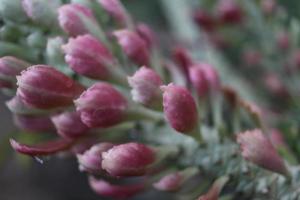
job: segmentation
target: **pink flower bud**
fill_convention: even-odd
[[[127,101],[119,91],[118,91],[109,84],[105,83],[96,83],[85,91],[76,101],[75,99],[75,104],[77,109],[81,114],[81,120],[89,127],[103,127],[101,128],[109,127],[115,125],[119,123],[123,120],[125,112],[127,108]]]
[[[150,49],[156,44],[156,40],[154,32],[153,32],[149,26],[143,23],[139,23],[136,28],[136,30],[139,35],[143,40],[144,38],[144,40],[146,44],[148,49]]]
[[[278,154],[276,150],[273,146],[268,138],[263,134],[261,130],[257,129],[253,129],[255,130],[248,131],[241,133],[237,136],[237,142],[240,146],[241,147],[242,155],[245,159],[259,166],[269,170],[272,171],[285,175],[287,175],[288,172],[283,160],[282,159]]]
[[[264,78],[264,82],[268,90],[273,94],[277,96],[284,97],[288,96],[288,92],[285,86],[279,78],[275,73],[267,73]]]
[[[261,56],[260,52],[259,52],[255,50],[250,50],[250,49],[243,52],[242,58],[244,63],[248,66],[256,66],[260,65],[262,60],[262,56]]]
[[[217,6],[217,11],[219,15],[220,19],[223,23],[233,24],[237,24],[241,22],[243,18],[243,13],[241,8],[237,3],[235,0],[220,0]]]
[[[25,104],[20,98],[17,94],[16,96],[13,97],[13,98],[6,102],[6,105],[11,112],[15,114],[22,115],[33,115],[37,114],[38,115],[43,114],[47,114],[47,111],[39,109],[34,108],[29,105]]]
[[[214,91],[219,90],[221,86],[220,79],[219,75],[216,69],[211,65],[207,63],[198,63],[198,67],[202,68],[202,69],[204,72],[206,79],[209,84],[209,88]]]
[[[119,0],[99,0],[99,2],[103,8],[111,17],[115,19],[115,21],[122,25],[125,25],[127,20],[128,16],[125,9],[122,4]]]
[[[209,190],[206,194],[202,195],[197,199],[199,200],[218,200],[219,198],[219,196],[224,186],[227,182],[228,181],[228,177],[222,177],[218,179],[213,183],[213,184]]]
[[[29,18],[36,22],[40,23],[47,26],[52,26],[57,24],[57,8],[61,5],[61,1],[59,0],[43,1],[45,0],[22,0],[22,5],[24,10]]]
[[[128,78],[128,80],[129,84],[132,88],[131,92],[133,100],[146,106],[154,106],[154,107],[159,104],[161,104],[161,92],[159,87],[162,85],[162,82],[159,75],[153,70],[144,66],[137,71],[136,71],[134,75]]]
[[[43,116],[45,115],[38,116],[40,115],[35,116],[27,115],[14,115],[14,121],[15,125],[19,127],[21,129],[32,132],[42,132],[55,131],[54,126],[49,116]]]
[[[96,24],[96,21],[91,10],[88,8],[79,4],[66,4],[62,6],[58,9],[59,16],[58,17],[59,23],[62,29],[67,33],[72,36],[76,36],[81,35],[88,33],[88,31],[81,17],[82,16],[86,17],[89,20]]]
[[[153,185],[157,190],[164,191],[175,191],[179,189],[182,184],[183,178],[181,174],[177,172],[175,173],[169,174],[165,176]]]
[[[285,51],[286,50],[290,47],[290,38],[289,33],[285,31],[282,31],[278,33],[276,37],[277,43],[277,45],[280,49],[281,50]]]
[[[14,87],[15,85],[16,80],[16,76],[20,74],[20,72],[30,66],[30,64],[22,60],[18,59],[14,57],[9,56],[5,56],[5,57],[0,58],[0,80],[2,87],[9,88]]]
[[[217,23],[216,19],[210,14],[206,12],[206,11],[202,9],[198,9],[193,15],[194,20],[201,29],[203,29],[208,32],[214,31],[216,27]]]
[[[113,56],[107,48],[96,38],[90,35],[84,35],[74,38],[70,38],[68,43],[62,47],[66,54],[65,59],[71,68],[73,70],[79,74],[91,78],[104,80],[109,78],[109,72],[108,70],[114,62]]]
[[[198,116],[197,109],[195,101],[190,93],[186,88],[172,84],[172,83],[166,86],[161,86],[163,93],[163,103],[164,111],[166,119],[169,123],[175,130],[179,132],[186,133],[191,132],[197,126],[198,120]]]
[[[188,76],[189,67],[193,64],[193,61],[191,57],[188,53],[188,51],[184,48],[178,46],[173,49],[172,56],[177,65],[181,68],[184,74],[185,74],[187,78]]]
[[[269,137],[272,143],[276,149],[282,148],[283,147],[287,147],[287,145],[281,132],[277,129],[272,129],[269,135]]]
[[[108,197],[115,199],[126,199],[133,196],[142,191],[145,187],[146,186],[142,183],[137,183],[129,185],[114,185],[104,180],[98,180],[92,177],[89,178],[89,183],[91,187],[97,194],[101,196]]]
[[[128,143],[115,146],[106,152],[102,154],[103,159],[102,164],[102,168],[107,171],[110,175],[115,176],[121,177],[132,176],[137,176],[144,175],[147,171],[147,167],[155,161],[155,155],[154,151],[150,148],[142,144],[136,143]]]
[[[76,112],[65,112],[60,114],[59,114],[52,117],[52,121],[54,124],[58,134],[62,137],[67,138],[76,138],[81,136],[87,133],[88,131],[88,127],[82,122],[80,117],[80,113]]]
[[[112,143],[100,143],[93,146],[82,154],[78,154],[77,157],[80,167],[79,167],[81,171],[86,171],[92,173],[97,173],[102,171],[102,165],[101,167],[102,157],[102,153],[110,149],[114,146]]]
[[[52,67],[44,65],[36,65],[30,67],[26,70],[22,72],[20,76],[17,76],[17,83],[18,87],[17,94],[21,99],[25,103],[31,106],[36,108],[47,109],[51,109],[70,105],[73,103],[73,99],[80,95],[84,88],[75,82],[70,78]]]
[[[149,53],[146,42],[135,32],[128,30],[124,29],[122,30],[116,31],[112,34],[116,37],[119,44],[122,48],[125,54],[134,62],[139,65],[148,65],[149,63]]]
[[[277,8],[277,4],[275,0],[262,0],[261,3],[262,10],[265,15],[269,15],[273,14],[276,10]]]

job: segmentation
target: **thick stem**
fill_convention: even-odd
[[[144,120],[159,121],[164,119],[164,117],[162,113],[160,112],[154,111],[143,107],[138,105],[131,105],[129,109],[128,109],[126,113],[127,117],[126,116],[127,121],[140,120]]]

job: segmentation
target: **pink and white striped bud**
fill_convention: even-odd
[[[58,10],[59,15],[58,16],[59,23],[61,27],[65,32],[71,36],[75,36],[82,35],[88,33],[88,31],[82,18],[80,17],[84,17],[88,20],[89,20],[96,25],[97,25],[96,20],[91,10],[88,8],[82,5],[73,3],[74,4],[66,4],[60,7]]]
[[[14,121],[15,125],[21,129],[31,132],[44,132],[55,131],[54,125],[53,124],[49,116],[41,115],[36,115],[38,116],[32,115],[19,115],[15,114],[14,117]]]
[[[86,35],[79,36],[75,38],[70,38],[68,43],[62,46],[63,50],[66,54],[65,57],[65,61],[69,64],[70,68],[79,74],[91,78],[95,79],[108,80],[110,75],[109,68],[113,67],[114,59],[110,51],[96,38],[90,35],[86,34]]]
[[[30,66],[30,64],[22,60],[18,59],[14,57],[9,56],[5,56],[5,57],[0,58],[0,80],[2,87],[9,88],[15,87],[16,80],[16,76],[18,75],[24,70],[28,67]],[[1,85],[0,87],[1,89]]]
[[[140,176],[146,174],[148,168],[155,160],[155,152],[149,147],[143,144],[137,143],[128,143],[115,146],[106,152],[102,154],[103,159],[102,162],[102,168],[107,171],[110,175],[120,177],[136,176]]]
[[[161,93],[160,86],[162,85],[162,81],[159,75],[153,70],[144,66],[137,71],[136,71],[134,75],[130,77],[128,77],[128,80],[129,84],[132,88],[131,92],[133,100],[146,106],[152,107],[156,107],[160,105],[161,103]]]
[[[279,155],[268,138],[266,137],[260,129],[253,129],[255,130],[248,131],[238,134],[237,138],[237,142],[240,146],[241,147],[242,155],[245,159],[261,167],[271,171],[279,173],[284,175],[288,175],[288,171],[285,165],[283,160]]]
[[[114,146],[112,143],[98,143],[100,144],[93,145],[90,149],[86,150],[83,154],[78,154],[77,157],[79,164],[80,164],[79,169],[82,171],[84,171],[92,173],[98,173],[102,171],[102,163],[101,165],[102,159],[102,153],[110,149]]]
[[[243,18],[243,12],[241,8],[237,3],[236,0],[220,0],[217,5],[217,11],[219,15],[220,20],[224,23],[229,24],[237,24],[241,22]]]
[[[118,43],[121,47],[122,48],[124,53],[134,62],[138,65],[146,65],[146,67],[149,63],[149,50],[145,41],[135,32],[128,30],[124,29],[122,30],[114,31],[113,34],[117,39]]]
[[[63,113],[52,116],[51,120],[53,122],[58,134],[62,137],[67,138],[77,138],[87,133],[88,131],[88,127],[82,122],[80,117],[80,113],[76,112],[72,111],[74,112],[63,112]]]
[[[29,18],[36,22],[46,26],[52,26],[57,24],[57,10],[61,4],[61,1],[59,0],[43,1],[45,0],[22,0],[22,5],[24,10]]]
[[[136,27],[136,30],[140,37],[143,38],[147,45],[147,48],[150,49],[156,44],[156,40],[154,32],[153,32],[149,26],[143,23],[139,23]]]
[[[168,121],[172,128],[179,132],[186,133],[193,131],[197,126],[198,120],[198,116],[196,104],[190,92],[186,88],[179,86],[177,86],[172,83],[166,86],[161,86],[163,93],[163,104],[165,117],[167,121]]]
[[[97,193],[97,194],[101,196],[108,197],[115,199],[126,199],[131,197],[137,194],[143,190],[145,189],[145,187],[144,183],[137,183],[129,185],[114,185],[102,179],[95,179],[94,177],[90,177],[89,179],[89,183],[93,191]]]
[[[20,76],[17,76],[17,83],[18,87],[17,94],[23,102],[35,108],[48,109],[52,109],[72,105],[74,99],[80,95],[84,88],[70,78],[54,68],[50,66],[42,65],[36,65],[30,67],[26,70],[22,72]]]
[[[99,127],[103,128],[112,126],[117,124],[121,122],[124,118],[125,112],[128,106],[127,101],[122,94],[109,84],[105,83],[96,83],[85,91],[78,99],[74,101],[78,112],[80,112],[81,116],[81,121],[89,127]]]
[[[118,0],[99,0],[99,2],[104,10],[117,22],[121,25],[125,25],[127,20],[128,20],[128,15],[124,7],[120,1]]]
[[[213,184],[209,190],[206,194],[200,196],[197,200],[218,200],[219,198],[219,196],[223,188],[228,181],[230,179],[227,177],[221,177],[217,179]]]

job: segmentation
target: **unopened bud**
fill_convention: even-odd
[[[30,67],[26,70],[22,72],[20,76],[17,76],[17,83],[18,87],[17,94],[21,99],[25,103],[31,106],[36,108],[47,109],[52,109],[72,105],[74,99],[79,96],[82,91],[83,91],[83,87],[75,82],[70,78],[54,68],[50,66],[42,65],[36,65]]]
[[[245,64],[250,67],[253,66],[257,66],[261,64],[262,59],[262,55],[258,51],[249,49],[244,52],[243,51],[242,59]]]
[[[125,25],[128,20],[128,16],[129,17],[124,7],[120,1],[118,0],[99,0],[99,2],[104,10],[113,18],[115,19],[115,21],[122,25]]]
[[[118,43],[122,48],[125,54],[134,62],[138,65],[146,65],[146,67],[149,63],[149,50],[148,50],[146,42],[136,33],[132,31],[124,29],[124,30],[115,31],[113,34],[117,39]]]
[[[219,198],[219,196],[223,188],[228,181],[230,179],[227,177],[222,177],[218,179],[213,183],[213,184],[209,190],[206,194],[202,195],[197,199],[199,200],[218,200]]]
[[[108,182],[102,179],[96,179],[92,177],[89,178],[89,183],[91,187],[97,194],[101,196],[108,197],[115,199],[126,199],[131,197],[142,191],[145,187],[146,186],[142,183],[138,183],[127,185],[115,185]]]
[[[276,150],[273,146],[268,138],[264,135],[260,129],[253,129],[255,130],[248,131],[238,134],[237,138],[237,142],[240,146],[241,147],[242,155],[245,159],[259,166],[271,171],[279,173],[284,175],[288,175],[288,171],[285,165],[283,160],[279,155]]]
[[[8,20],[15,22],[23,22],[27,20],[28,19],[22,7],[22,0],[0,0],[0,14],[3,19]]]
[[[193,63],[193,61],[191,57],[186,49],[178,46],[179,47],[175,47],[172,52],[173,56],[172,54],[174,60],[176,63],[181,69],[186,77],[187,78],[188,78],[189,68]]]
[[[73,70],[79,74],[90,78],[104,80],[110,80],[110,75],[109,68],[113,67],[114,59],[110,51],[96,38],[90,35],[83,35],[75,38],[70,38],[68,43],[62,47],[66,54],[65,59],[71,68]]]
[[[188,133],[194,130],[197,126],[198,120],[198,116],[196,104],[190,92],[186,88],[179,86],[177,86],[172,83],[166,86],[161,86],[163,93],[163,103],[165,118],[169,123],[176,131],[184,133]]]
[[[44,132],[53,131],[55,130],[52,122],[51,121],[49,116],[40,115],[34,116],[36,115],[14,115],[14,121],[15,125],[21,129],[32,132]]]
[[[48,39],[46,49],[46,57],[49,64],[54,65],[59,65],[63,63],[64,63],[64,57],[62,47],[63,43],[64,45],[64,40],[63,38],[58,36],[59,37],[49,38]]]
[[[103,169],[107,171],[110,175],[120,177],[133,176],[137,176],[144,175],[147,171],[147,167],[152,164],[155,160],[155,153],[151,148],[139,143],[128,143],[115,146],[106,152],[102,154],[103,159],[102,164]]]
[[[200,10],[196,10],[196,11],[193,15],[194,20],[200,28],[205,30],[206,31],[210,32],[214,30],[215,30],[217,23],[216,19],[209,13],[202,9],[198,9]]]
[[[89,127],[109,127],[117,124],[121,122],[124,118],[124,113],[127,108],[127,101],[122,94],[109,84],[105,83],[96,83],[85,91],[75,102],[76,108],[80,112],[82,121]]]
[[[58,9],[59,16],[58,14],[58,17],[59,23],[62,29],[71,36],[75,36],[82,35],[88,33],[88,30],[84,22],[81,17],[85,17],[88,21],[89,20],[96,25],[96,20],[91,10],[88,8],[79,4],[66,4],[62,6]]]
[[[92,173],[98,173],[102,171],[102,163],[101,165],[102,159],[102,153],[109,150],[110,149],[114,146],[112,143],[98,143],[100,144],[93,145],[90,149],[86,150],[83,154],[78,154],[77,157],[78,161],[80,165],[79,167],[81,171],[86,171]]]
[[[134,75],[128,78],[128,80],[129,84],[132,88],[131,92],[133,100],[146,106],[153,107],[159,106],[161,103],[161,91],[159,87],[163,84],[162,83],[160,76],[153,70],[144,66],[137,71],[136,71]]]
[[[219,14],[220,19],[223,23],[236,24],[241,22],[243,18],[243,12],[241,8],[236,1],[237,0],[220,0],[218,4],[217,5],[217,10]]]
[[[80,113],[76,112],[64,112],[60,114],[58,114],[56,115],[51,118],[54,124],[58,134],[63,137],[68,138],[76,138],[81,136],[87,133],[88,129],[88,127],[82,122],[80,117]]]
[[[153,32],[149,26],[143,23],[139,23],[136,28],[137,33],[139,34],[141,38],[143,38],[147,45],[147,48],[150,49],[156,44],[156,40],[154,32]]]
[[[277,45],[280,49],[281,50],[285,51],[286,50],[290,47],[290,38],[289,33],[285,31],[282,31],[278,33],[276,37],[277,43]]]

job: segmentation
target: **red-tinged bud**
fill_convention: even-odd
[[[174,173],[167,175],[162,178],[157,182],[153,184],[154,188],[161,191],[175,191],[179,189],[182,184],[183,177],[182,176],[180,173],[176,172],[177,173]]]
[[[116,31],[112,34],[116,37],[119,44],[122,48],[125,54],[134,62],[138,65],[148,65],[149,63],[149,53],[146,42],[135,32],[128,30],[122,30]]]
[[[272,94],[279,96],[284,97],[288,96],[288,92],[286,88],[281,81],[277,76],[275,73],[269,73],[264,77],[264,81],[267,88]]]
[[[52,121],[54,124],[58,134],[62,137],[67,138],[76,138],[81,136],[87,133],[88,131],[88,127],[82,122],[80,117],[80,113],[76,112],[65,112],[60,114],[59,114],[52,117]]]
[[[275,0],[262,0],[261,2],[261,6],[262,10],[265,15],[271,15],[275,12],[277,8],[277,4]]]
[[[85,91],[75,102],[76,108],[80,112],[82,121],[89,127],[99,127],[103,128],[108,127],[115,125],[119,123],[124,119],[124,115],[127,108],[127,101],[121,93],[114,88],[110,84],[104,83],[96,83]]]
[[[241,8],[237,3],[236,0],[220,0],[217,6],[217,12],[221,21],[221,22],[231,24],[237,24],[241,22],[243,18],[243,12]]]
[[[198,120],[198,116],[196,104],[190,92],[186,88],[179,86],[172,84],[172,83],[166,86],[161,86],[163,93],[163,102],[164,112],[166,119],[169,123],[175,130],[179,132],[186,133],[193,131],[197,126]]]
[[[261,56],[260,52],[253,50],[245,50],[247,51],[243,52],[242,59],[245,64],[250,67],[251,66],[256,66],[260,65],[262,60],[262,56]]]
[[[125,25],[128,19],[128,15],[124,7],[120,1],[118,0],[99,0],[99,2],[104,10],[113,18],[114,18],[116,22],[117,22],[121,25]]]
[[[174,48],[172,54],[174,55],[172,56],[177,65],[181,68],[184,74],[188,77],[188,72],[189,68],[193,63],[193,61],[191,57],[186,49],[178,46]]]
[[[143,38],[147,45],[147,48],[150,49],[156,44],[156,40],[154,32],[153,32],[149,26],[143,23],[139,23],[136,27],[136,30],[140,37]]]
[[[59,23],[62,29],[71,36],[75,36],[82,35],[88,33],[88,31],[81,17],[82,16],[86,17],[89,20],[96,25],[96,20],[91,10],[88,8],[79,4],[68,4],[61,6],[58,10],[59,15],[58,17]]]
[[[227,177],[222,177],[218,179],[213,183],[213,184],[210,189],[206,194],[202,195],[197,199],[199,200],[218,200],[219,198],[219,196],[223,188],[228,181],[230,179]]]
[[[155,161],[155,152],[151,148],[139,143],[128,143],[115,146],[106,152],[102,153],[102,168],[107,171],[110,175],[120,177],[135,176],[139,176],[143,175],[147,172],[147,168]]]
[[[285,31],[282,31],[278,33],[276,37],[277,45],[280,49],[281,50],[285,51],[286,50],[290,47],[290,38],[289,33]]]
[[[193,16],[194,20],[201,29],[203,29],[208,32],[214,31],[217,25],[217,23],[216,19],[212,15],[208,13],[205,10],[199,9],[193,13]]]
[[[245,159],[261,167],[271,171],[279,173],[284,175],[288,175],[288,171],[282,159],[278,154],[276,150],[273,146],[269,139],[263,133],[260,129],[253,129],[255,130],[248,131],[238,134],[237,138],[237,142],[240,146],[241,147],[242,155]]]
[[[144,66],[137,71],[136,71],[134,75],[130,77],[128,77],[128,80],[129,84],[132,88],[131,92],[133,100],[146,106],[153,107],[159,106],[161,103],[161,93],[160,86],[162,85],[162,81],[159,75],[153,70]]]
[[[1,88],[6,87],[4,88],[8,88],[15,87],[16,80],[16,76],[20,74],[20,72],[30,66],[30,64],[22,60],[18,59],[14,57],[9,56],[5,56],[5,57],[0,58],[0,83],[2,83],[0,87]]]
[[[287,147],[287,145],[281,132],[277,129],[272,129],[269,135],[269,137],[272,143],[276,149],[279,149],[283,147]]]
[[[17,83],[18,87],[17,94],[21,99],[25,103],[31,106],[36,108],[47,109],[52,109],[71,105],[76,97],[78,97],[84,88],[75,82],[70,78],[54,68],[49,66],[43,65],[36,65],[30,67],[26,70],[22,72],[20,76],[17,76]]]
[[[86,171],[92,173],[98,173],[102,171],[102,163],[101,165],[102,159],[102,153],[109,150],[110,149],[114,146],[112,143],[98,143],[100,144],[93,145],[90,149],[86,150],[83,154],[78,154],[77,157],[79,164],[80,164],[79,169],[82,171]]]
[[[57,24],[57,10],[61,4],[61,1],[59,0],[43,1],[45,0],[22,0],[22,2],[23,8],[29,18],[36,22],[46,26],[52,26]]]
[[[13,149],[18,152],[25,155],[34,156],[49,155],[54,154],[58,152],[64,151],[70,148],[74,143],[74,141],[72,140],[58,139],[50,141],[43,143],[32,145],[21,144],[13,139],[10,139],[10,143]]]
[[[55,129],[53,124],[49,116],[40,115],[34,116],[36,115],[14,115],[14,121],[15,125],[21,129],[31,132],[45,132],[54,131]]]
[[[108,80],[110,75],[109,74],[109,67],[113,67],[114,59],[110,51],[96,38],[88,34],[86,35],[79,36],[75,38],[70,38],[68,43],[65,45],[63,45],[63,49],[66,54],[65,59],[71,68],[73,70],[79,74],[90,78],[99,79],[104,80],[102,79]]]
[[[104,180],[100,179],[96,179],[92,177],[89,178],[89,183],[91,187],[97,194],[101,196],[108,197],[115,199],[126,199],[131,197],[144,190],[145,186],[143,183],[137,183],[129,185],[114,185]]]

